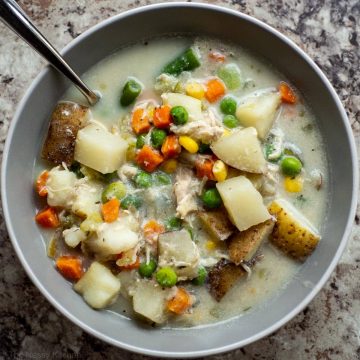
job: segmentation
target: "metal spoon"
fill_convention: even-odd
[[[100,96],[90,89],[72,69],[55,49],[38,30],[17,3],[13,0],[0,0],[0,17],[4,23],[31,46],[51,64],[56,69],[70,80],[86,98],[90,105],[96,104],[100,98]]]

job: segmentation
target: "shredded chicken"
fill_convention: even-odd
[[[192,170],[182,166],[178,169],[176,176],[176,181],[174,185],[174,190],[177,202],[177,206],[176,211],[177,211],[177,215],[183,219],[185,218],[185,216],[191,212],[198,210],[198,206],[196,200],[196,194],[198,193],[201,182],[194,177]]]
[[[121,180],[121,181],[125,182],[130,179],[131,179],[136,175],[138,170],[137,169],[136,167],[126,164],[122,165],[118,171],[118,175]]]
[[[207,111],[209,112],[204,112],[203,120],[193,121],[181,126],[171,125],[170,130],[178,135],[186,135],[192,137],[193,139],[201,141],[205,143],[210,143],[220,138],[224,132],[224,128],[221,126],[219,121],[211,110]]]

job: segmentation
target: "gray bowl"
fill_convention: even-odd
[[[343,252],[351,227],[357,198],[358,180],[355,144],[345,112],[332,86],[312,60],[301,50],[283,35],[257,20],[243,14],[223,8],[209,5],[177,3],[148,6],[126,12],[100,23],[71,42],[62,52],[77,72],[83,73],[93,65],[125,44],[138,41],[144,38],[171,33],[194,33],[219,37],[233,41],[265,58],[288,77],[305,96],[313,108],[324,138],[330,169],[330,180],[329,207],[322,240],[315,252],[302,267],[295,279],[273,300],[267,302],[262,308],[231,320],[199,328],[176,330],[166,330],[152,329],[108,311],[94,311],[71,289],[71,285],[56,272],[51,261],[46,255],[42,234],[34,222],[35,200],[33,196],[33,167],[48,126],[47,121],[54,105],[59,99],[69,84],[51,68],[46,68],[35,80],[19,106],[10,128],[5,147],[2,168],[2,200],[7,227],[14,247],[28,275],[44,295],[57,309],[87,332],[105,341],[128,350],[159,357],[188,357],[203,356],[223,352],[243,346],[270,334],[291,319],[309,303],[328,279]]]

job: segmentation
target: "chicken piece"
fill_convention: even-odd
[[[126,164],[122,165],[118,171],[117,170],[118,175],[122,182],[124,182],[124,183],[134,178],[138,171],[138,170],[139,169],[134,166]]]
[[[201,182],[195,177],[191,169],[182,166],[178,168],[175,179],[174,190],[177,202],[177,206],[176,211],[178,216],[183,219],[190,213],[198,210],[198,205],[196,199],[196,195],[199,191]]]
[[[274,226],[274,222],[272,218],[262,223],[254,226],[244,231],[239,232],[233,235],[228,241],[228,246],[229,254],[231,261],[238,265],[245,260],[247,262],[251,260],[261,245],[271,232]]]
[[[207,144],[217,140],[223,135],[224,129],[212,111],[209,110],[207,113],[204,113],[203,120],[197,120],[193,121],[181,126],[171,125],[170,130],[178,135],[185,135],[189,136],[194,139],[202,142]]]
[[[62,102],[57,104],[51,116],[49,129],[48,130],[47,136],[42,149],[42,158],[59,165],[63,163],[69,166],[73,163],[74,155],[75,143],[78,131],[86,124],[90,112],[89,108],[72,102]]]
[[[206,231],[217,240],[224,241],[234,232],[235,228],[229,219],[227,213],[225,209],[219,209],[221,210],[209,211],[202,211],[197,214]]]
[[[247,273],[242,267],[235,264],[222,259],[211,269],[208,275],[209,290],[212,296],[219,302],[225,295],[235,284],[238,280],[245,277]]]

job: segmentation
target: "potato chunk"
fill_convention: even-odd
[[[246,127],[255,127],[257,131],[258,135],[260,139],[264,139],[267,135],[272,126],[275,119],[275,114],[281,102],[280,96],[279,92],[273,93],[274,92],[254,97],[250,97],[245,100],[242,104],[238,105],[236,112],[236,116],[242,125]]]
[[[70,166],[74,159],[74,150],[76,137],[78,132],[87,122],[90,110],[86,107],[72,102],[61,102],[56,105],[51,116],[49,129],[48,130],[47,136],[42,149],[42,158],[59,165],[64,162],[66,165]]]
[[[199,251],[196,245],[192,240],[188,231],[184,229],[183,230],[164,233],[159,235],[158,245],[159,244],[159,267],[171,266],[177,274],[180,281],[181,280],[192,279],[198,275],[198,267],[200,258]]]
[[[211,144],[211,148],[217,157],[229,165],[237,169],[252,173],[264,173],[266,169],[266,163],[257,135],[256,129],[252,127],[242,129],[232,132],[230,135],[221,137],[220,139]]]
[[[271,216],[263,203],[263,200],[260,194],[249,180],[244,176],[239,176],[216,184],[218,190],[230,217],[231,220],[240,231],[243,231],[253,226],[268,220]]]
[[[102,126],[92,123],[79,131],[77,135],[75,147],[75,153],[74,157],[76,161],[100,172],[104,174],[113,172],[120,168],[126,160],[126,153],[128,146],[128,144],[121,136],[113,134],[108,131]]]
[[[233,235],[229,240],[228,245],[229,255],[231,260],[237,265],[244,261],[250,261],[253,257],[264,241],[268,237],[272,230],[274,226],[274,221],[270,219],[260,224],[255,225],[245,231],[239,232]]]
[[[226,212],[227,211],[221,210],[209,211],[202,211],[197,214],[206,231],[212,236],[216,239],[222,241],[226,240],[234,231],[234,226],[230,221]]]
[[[320,239],[320,236],[314,227],[292,204],[283,199],[277,199],[272,202],[269,207],[270,213],[275,216],[277,220],[270,238],[271,242],[284,252],[296,259],[302,261],[314,251]]]
[[[162,323],[167,320],[166,304],[166,300],[171,290],[169,289],[163,289],[157,284],[152,281],[142,280],[137,282],[136,286],[133,292],[133,308],[135,312],[156,323]]]
[[[104,308],[115,302],[119,294],[121,285],[119,279],[111,273],[109,269],[103,265],[97,262],[93,262],[87,271],[78,282],[74,285],[74,289],[83,296],[84,300],[92,307],[96,309]]]
[[[171,107],[179,106],[183,106],[187,110],[189,117],[189,122],[203,120],[202,108],[201,101],[193,97],[182,94],[176,93],[166,93],[161,95],[164,105],[168,105]]]
[[[76,214],[81,217],[85,217],[97,212],[99,212],[99,205],[101,198],[102,190],[103,186],[99,182],[91,180],[89,182],[86,178],[81,180],[76,184],[75,191],[75,195],[74,200],[72,206],[72,211]]]

